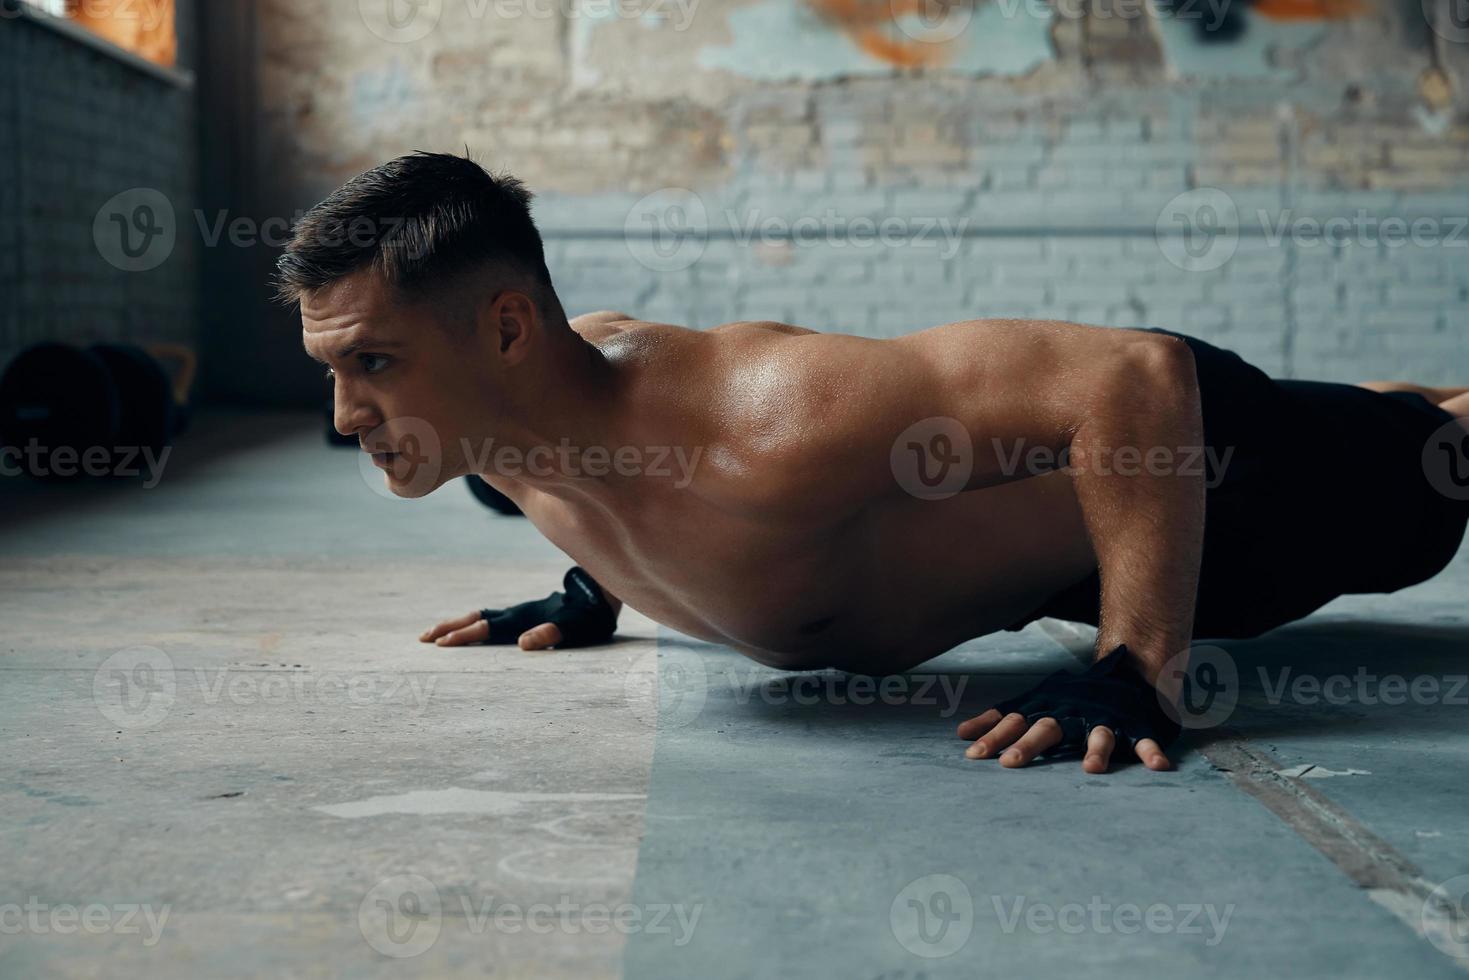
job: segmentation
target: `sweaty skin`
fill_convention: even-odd
[[[302,298],[304,345],[336,378],[336,427],[360,438],[399,495],[418,496],[474,471],[517,504],[536,527],[620,601],[688,635],[730,646],[764,665],[795,670],[833,667],[875,675],[904,671],[973,638],[1004,627],[1112,559],[1114,595],[1104,594],[1104,617],[1153,670],[1188,645],[1202,531],[1203,486],[1176,475],[1088,476],[1004,466],[1015,447],[1075,448],[1090,431],[1099,445],[1202,445],[1192,364],[1155,334],[1044,321],[963,320],[886,341],[823,333],[769,321],[734,322],[704,332],[603,312],[573,319],[570,331],[546,320],[524,291],[503,289],[462,313],[456,332],[441,329],[426,306],[406,303],[364,271]],[[955,420],[971,437],[970,481],[946,499],[921,499],[899,484],[890,453],[900,432],[931,416]],[[1003,740],[1005,765],[1023,765],[1056,741],[1048,718]],[[408,434],[431,426],[440,448],[428,462],[403,449]],[[1088,746],[1087,771],[1106,771],[1111,738],[1099,728]],[[604,447],[621,468],[579,457],[568,467],[556,447]],[[960,726],[970,740],[1015,722],[992,711]],[[473,613],[424,633],[425,641],[473,629]],[[1137,753],[1152,769],[1169,766],[1160,748],[1145,739]],[[1123,589],[1148,594],[1122,606]]]
[[[766,666],[796,670],[829,667],[876,674],[904,671],[969,639],[1001,628],[1059,589],[1087,575],[1095,562],[1070,480],[1060,472],[929,501],[907,494],[889,474],[882,492],[854,510],[836,505],[845,495],[837,485],[854,476],[839,465],[807,468],[800,459],[799,432],[776,434],[777,428],[799,428],[801,409],[783,388],[780,360],[808,356],[791,349],[795,337],[834,339],[787,325],[763,322],[731,323],[702,333],[666,325],[624,320],[594,328],[601,350],[616,358],[658,356],[671,376],[689,379],[687,389],[667,391],[672,403],[626,444],[638,447],[672,445],[704,450],[687,488],[657,477],[622,481],[598,503],[620,518],[610,523],[596,509],[491,474],[486,477],[519,505],[544,534],[627,603],[655,620],[702,639],[729,645]],[[710,390],[699,377],[727,358],[725,398],[698,404]],[[864,407],[831,392],[835,410],[859,420]],[[722,421],[719,430],[688,431],[703,413]]]

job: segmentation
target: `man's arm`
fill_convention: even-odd
[[[1097,652],[1102,654],[1126,643],[1146,679],[1171,699],[1178,695],[1172,678],[1160,678],[1165,663],[1190,647],[1203,543],[1205,495],[1203,467],[1180,468],[1179,461],[1198,457],[1188,450],[1204,448],[1201,403],[1191,350],[1182,341],[1166,336],[1161,346],[1144,354],[1136,382],[1124,379],[1099,414],[1083,424],[1071,441],[1074,454],[1091,465],[1078,465],[1074,482],[1097,559],[1102,584]]]
[[[950,324],[888,342],[856,342],[856,338],[795,338],[791,343],[808,343],[804,383],[829,392],[839,379],[860,379],[848,403],[862,413],[810,406],[830,427],[829,441],[849,472],[862,475],[839,492],[868,495],[897,489],[889,455],[895,439],[923,419],[948,419],[968,437],[972,469],[964,490],[1035,476],[1031,461],[1068,452],[1078,497],[1098,561],[1102,589],[1098,655],[1125,643],[1140,674],[1155,685],[1166,661],[1189,647],[1203,538],[1204,489],[1202,472],[1183,472],[1179,467],[1203,441],[1201,406],[1192,356],[1186,344],[1172,336],[1048,321],[990,320]],[[1013,732],[1015,719],[1006,718],[1009,728],[980,742],[1019,740],[1001,761],[1021,765],[1056,743],[1059,727],[1040,723]],[[1168,766],[1157,744],[1139,743],[1138,754],[1157,769]],[[1103,769],[1111,748],[1100,734],[1089,742]],[[935,458],[957,451],[951,442],[931,445]],[[982,731],[1000,720],[979,716]],[[837,341],[818,352],[819,340]]]

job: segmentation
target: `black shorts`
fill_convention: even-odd
[[[1440,491],[1424,466],[1425,445],[1453,416],[1415,393],[1377,393],[1353,385],[1271,378],[1233,353],[1176,332],[1150,328],[1185,340],[1193,351],[1201,396],[1205,442],[1224,466],[1207,465],[1205,532],[1193,637],[1241,638],[1254,636],[1304,616],[1342,594],[1391,592],[1427,580],[1445,567],[1456,554],[1469,519],[1469,502]],[[1098,624],[1100,582],[1095,571],[1008,628],[1013,630],[1044,616]]]

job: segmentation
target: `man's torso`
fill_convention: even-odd
[[[701,332],[660,324],[622,321],[583,331],[607,356],[638,364],[631,428],[642,460],[655,459],[659,446],[680,448],[694,464],[687,479],[617,475],[563,492],[542,492],[489,472],[485,476],[517,503],[538,529],[620,599],[657,621],[701,639],[727,644],[763,663],[795,669],[834,666],[877,673],[907,669],[970,638],[1000,629],[1096,568],[1070,475],[1054,471],[935,500],[915,498],[894,481],[889,491],[837,514],[823,509],[820,482],[844,480],[840,470],[812,475],[792,464],[789,437],[765,438],[772,428],[799,433],[817,418],[783,383],[781,345],[814,332],[775,323],[740,322]],[[863,404],[841,404],[841,391],[821,392],[822,411],[862,412]],[[872,418],[870,424],[892,429],[895,420]]]

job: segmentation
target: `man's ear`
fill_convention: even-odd
[[[489,340],[493,342],[506,364],[513,365],[524,359],[534,338],[541,328],[540,316],[533,301],[525,292],[506,289],[494,295],[482,309],[479,326]]]

